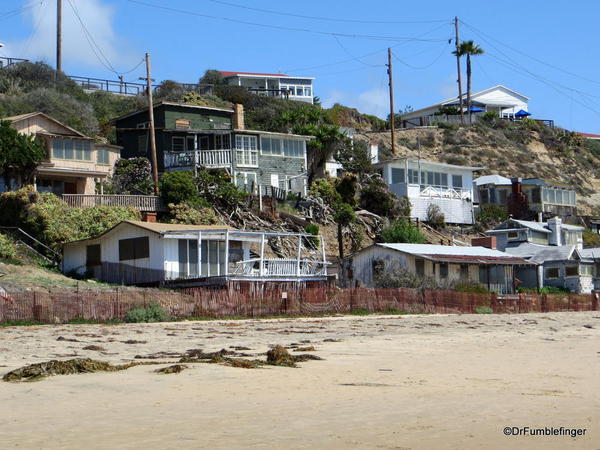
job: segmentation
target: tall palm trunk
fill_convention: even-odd
[[[469,123],[471,123],[471,114],[472,116],[471,107],[472,109],[471,100],[471,61],[470,54],[467,54],[467,107],[469,119]]]

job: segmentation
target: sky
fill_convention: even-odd
[[[486,53],[473,58],[473,91],[501,84],[530,97],[529,110],[535,119],[553,119],[559,126],[578,131],[600,134],[600,70],[598,21],[600,1],[534,0],[511,2],[429,0],[425,2],[332,0],[305,0],[301,2],[274,2],[265,0],[63,0],[63,70],[70,75],[115,79],[121,73],[126,81],[136,81],[146,73],[142,62],[145,52],[151,52],[153,79],[194,83],[209,69],[235,71],[279,73],[316,77],[314,92],[326,108],[337,102],[383,118],[389,111],[386,64],[388,47],[392,48],[396,112],[411,107],[417,110],[457,94],[456,60],[451,53],[454,48],[454,16],[460,17],[460,40],[474,40]],[[0,55],[55,63],[56,0],[0,0]]]

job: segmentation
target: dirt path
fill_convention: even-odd
[[[0,375],[21,366],[54,358],[89,357],[117,363],[132,361],[136,355],[147,355],[161,351],[179,353],[198,347],[208,352],[240,345],[251,349],[244,352],[261,357],[271,344],[316,346],[316,354],[326,360],[301,363],[298,369],[275,367],[244,369],[211,364],[194,364],[180,374],[160,375],[153,372],[157,366],[139,366],[120,372],[57,376],[33,383],[0,383],[0,448],[126,448],[241,448],[262,449],[291,448],[488,449],[493,448],[600,449],[600,312],[514,315],[471,315],[377,316],[315,319],[196,322],[106,326],[43,326],[0,329]],[[505,426],[586,428],[586,435],[574,439],[566,436],[503,436]],[[101,346],[104,350],[82,350],[89,345]]]

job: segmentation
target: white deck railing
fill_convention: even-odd
[[[231,166],[231,149],[220,149],[216,150],[197,150],[177,152],[164,152],[164,164],[165,168],[193,167],[194,165],[198,166],[202,166],[210,168],[226,168]]]
[[[159,196],[143,195],[99,195],[77,194],[64,194],[60,197],[71,207],[82,208],[98,206],[125,207],[131,207],[144,212],[155,212],[161,210],[163,206]]]
[[[265,277],[309,277],[326,276],[327,272],[326,269],[327,263],[322,261],[289,259],[265,259],[256,258],[237,262],[232,271],[231,275],[239,275],[252,278]]]
[[[472,190],[470,189],[459,188],[443,187],[425,186],[421,186],[420,195],[426,197],[448,198],[463,199],[472,199]]]

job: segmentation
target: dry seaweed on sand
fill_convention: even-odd
[[[87,358],[80,358],[63,361],[54,360],[28,365],[5,374],[2,379],[7,382],[32,381],[36,381],[48,376],[57,375],[65,375],[81,373],[106,372],[111,372],[123,370],[139,365],[154,364],[159,363],[136,362],[120,365],[113,365],[107,362],[94,360]]]
[[[307,346],[305,347],[298,347],[293,350],[295,352],[303,352],[312,351],[316,351],[315,347],[313,346]]]
[[[189,368],[188,366],[180,364],[175,364],[170,366],[162,368],[157,369],[153,372],[163,374],[167,374],[180,373],[184,370]]]
[[[102,351],[104,351],[107,350],[103,347],[96,345],[89,345],[85,347],[83,347],[83,350]]]

